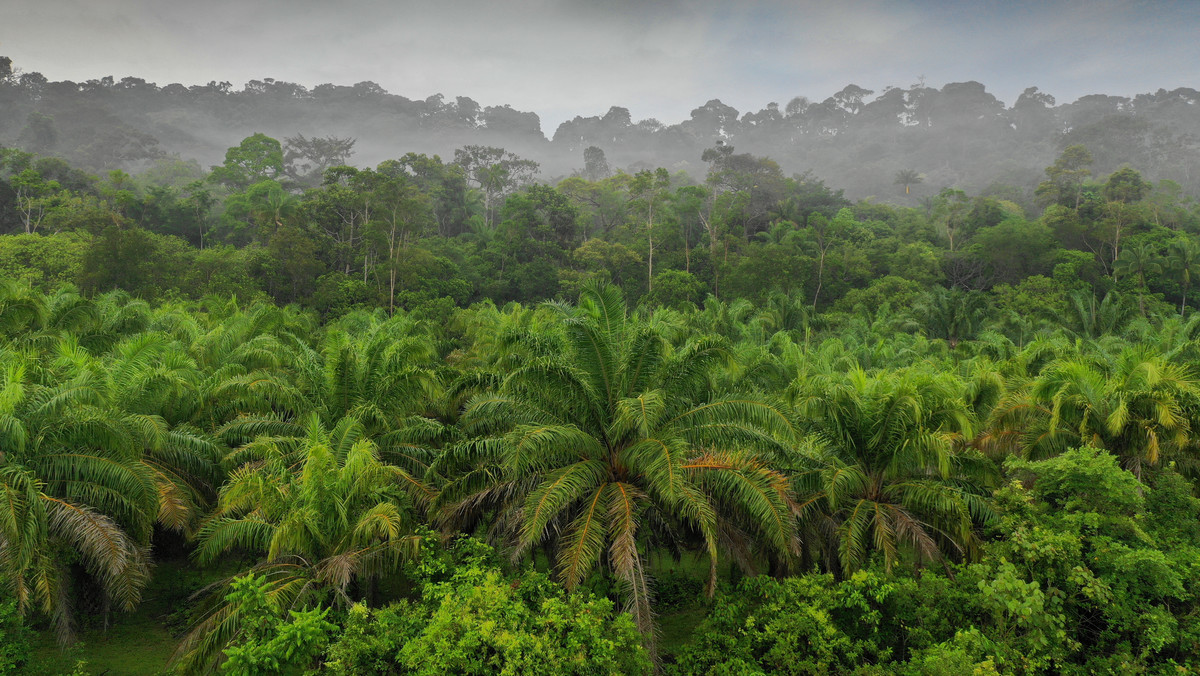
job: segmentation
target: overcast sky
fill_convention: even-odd
[[[269,77],[303,84],[377,82],[390,92],[417,99],[436,93],[537,112],[548,136],[564,118],[601,114],[614,104],[629,108],[635,120],[652,116],[670,124],[687,118],[691,109],[715,97],[745,113],[801,95],[820,101],[851,82],[877,92],[887,86],[909,87],[923,77],[928,86],[976,79],[1009,105],[1024,88],[1033,85],[1065,102],[1092,93],[1126,95],[1185,86],[1200,88],[1200,0],[882,1],[538,0],[5,0],[0,10],[0,51],[24,71],[39,71],[52,80],[135,76],[164,85],[229,81],[239,88],[248,80]]]

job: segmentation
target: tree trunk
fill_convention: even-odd
[[[396,281],[397,252],[396,241],[396,233],[397,227],[394,219],[389,235],[389,315],[394,315],[394,296]]]
[[[706,587],[706,596],[709,600],[713,598],[715,594],[717,578],[717,558],[714,556],[710,556],[710,568],[708,581]]]
[[[653,242],[653,201],[651,201],[648,210],[647,231],[649,248],[648,261],[648,267],[647,292],[652,291],[654,243]]]
[[[823,270],[826,253],[826,249],[822,249],[819,260],[818,277],[818,282],[813,301],[813,311],[816,312],[819,297],[823,284]]]
[[[654,250],[652,233],[649,237],[648,273],[648,292],[652,291],[653,271],[653,256]]]
[[[782,558],[774,552],[768,552],[768,571],[770,576],[777,580],[782,580],[788,575],[788,567]]]
[[[367,579],[366,600],[368,606],[373,608],[378,606],[379,587],[377,577],[373,575]]]
[[[1144,318],[1146,317],[1146,312],[1144,299],[1146,290],[1146,285],[1144,277],[1144,272],[1139,272],[1139,294],[1138,298],[1140,315]]]

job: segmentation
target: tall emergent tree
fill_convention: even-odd
[[[912,169],[903,169],[896,172],[894,183],[903,186],[906,195],[910,194],[910,186],[923,182],[924,178],[920,173]]]
[[[242,191],[254,184],[264,181],[282,179],[285,173],[285,164],[283,150],[279,141],[262,133],[256,133],[244,139],[239,145],[228,149],[223,164],[213,167],[208,180],[228,186],[234,191]]]
[[[1045,169],[1047,180],[1039,184],[1035,192],[1037,199],[1043,206],[1055,204],[1078,210],[1082,197],[1083,182],[1091,175],[1090,166],[1094,160],[1087,148],[1081,145],[1071,145],[1065,149],[1053,165]]]
[[[294,137],[285,137],[283,147],[283,159],[286,173],[294,180],[312,186],[320,184],[325,170],[335,166],[346,165],[353,152],[355,138],[319,137],[306,138],[302,133]]]
[[[655,219],[659,214],[661,203],[667,199],[670,180],[667,170],[660,167],[655,172],[643,171],[636,173],[630,185],[630,192],[634,208],[644,220],[648,244],[647,269],[648,292],[653,290],[654,235]]]
[[[499,208],[503,206],[504,198],[514,190],[530,184],[539,171],[538,162],[522,158],[502,148],[476,145],[470,145],[456,149],[454,163],[463,168],[468,180],[484,192],[485,225],[490,229],[495,226],[496,218]]]

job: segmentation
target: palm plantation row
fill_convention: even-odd
[[[568,591],[606,581],[651,644],[656,601],[651,555],[697,553],[708,563],[703,585],[710,595],[726,566],[781,576],[821,569],[845,580],[861,569],[976,561],[995,517],[991,495],[1007,483],[1001,460],[1010,456],[1042,460],[1084,445],[1109,451],[1136,477],[1169,465],[1189,477],[1196,466],[1195,426],[1200,425],[1200,389],[1190,368],[1200,348],[1200,318],[1154,317],[1127,322],[1123,335],[1043,326],[1019,343],[1002,334],[1003,322],[976,315],[968,340],[927,325],[945,299],[933,294],[913,316],[861,312],[826,339],[804,300],[778,296],[762,307],[711,300],[701,310],[629,309],[616,286],[587,285],[577,304],[475,305],[438,327],[410,315],[356,312],[323,327],[296,309],[222,301],[152,306],[118,292],[87,300],[68,287],[49,294],[10,284],[0,289],[1,566],[3,579],[24,615],[46,620],[69,642],[80,612],[134,609],[153,570],[155,534],[173,530],[187,537],[193,562],[203,567],[243,555],[276,608],[342,608],[379,598],[379,583],[419,561],[431,529],[446,536],[466,533],[491,543],[515,562],[546,566]],[[179,648],[178,665],[189,672],[211,669],[244,629],[244,618],[217,585]]]

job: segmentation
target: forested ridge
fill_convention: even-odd
[[[0,157],[0,673],[598,673],[743,674],[1183,673],[1200,668],[1200,379],[1200,321],[1192,274],[1200,270],[1200,217],[1185,159],[1131,151],[1156,125],[1059,132],[1035,179],[1012,181],[999,158],[986,174],[982,146],[961,146],[977,175],[908,162],[885,169],[887,199],[848,199],[833,168],[788,174],[747,132],[698,134],[685,166],[631,166],[622,150],[580,137],[579,170],[550,182],[528,146],[465,143],[443,158],[421,144],[363,167],[366,141],[319,130],[280,139],[253,128],[212,166],[163,154],[149,138],[128,157],[100,148],[97,165],[68,141],[59,114],[32,110]],[[71,87],[11,73],[0,85],[5,107],[140,89],[113,83]],[[1117,106],[1140,125],[1143,112],[1178,92]],[[155,97],[196,95],[185,88],[142,88],[150,111]],[[817,115],[797,102],[775,121]],[[214,107],[251,94],[216,91]],[[853,114],[912,91],[891,90]]]
[[[24,65],[0,56],[0,143],[44,154],[56,154],[93,171],[130,167],[161,156],[177,155],[208,166],[220,162],[225,149],[257,131],[279,139],[298,136],[357,139],[358,162],[368,166],[412,152],[449,157],[455,148],[471,145],[503,147],[540,163],[546,178],[556,180],[581,168],[584,149],[593,146],[605,151],[613,168],[667,168],[703,174],[699,153],[721,140],[751,154],[771,156],[789,174],[811,170],[856,199],[871,196],[897,202],[891,183],[897,170],[908,168],[924,173],[935,188],[951,185],[976,193],[994,182],[1031,189],[1041,180],[1041,170],[1068,145],[1085,144],[1095,156],[1098,174],[1106,174],[1129,162],[1153,180],[1168,179],[1180,183],[1188,194],[1200,193],[1200,176],[1193,170],[1200,155],[1199,92],[1190,88],[1147,92],[1130,97],[1096,93],[1065,102],[1031,85],[1014,100],[1000,101],[981,82],[896,83],[877,91],[850,84],[825,99],[810,99],[801,91],[787,101],[767,102],[761,109],[740,111],[715,99],[697,105],[686,120],[633,119],[627,102],[614,101],[607,111],[583,111],[549,129],[535,112],[517,110],[506,102],[478,102],[465,93],[392,93],[375,83],[303,85],[269,78],[250,80],[238,90],[229,81],[203,84],[157,83],[133,76],[100,78],[82,82],[53,81]]]

